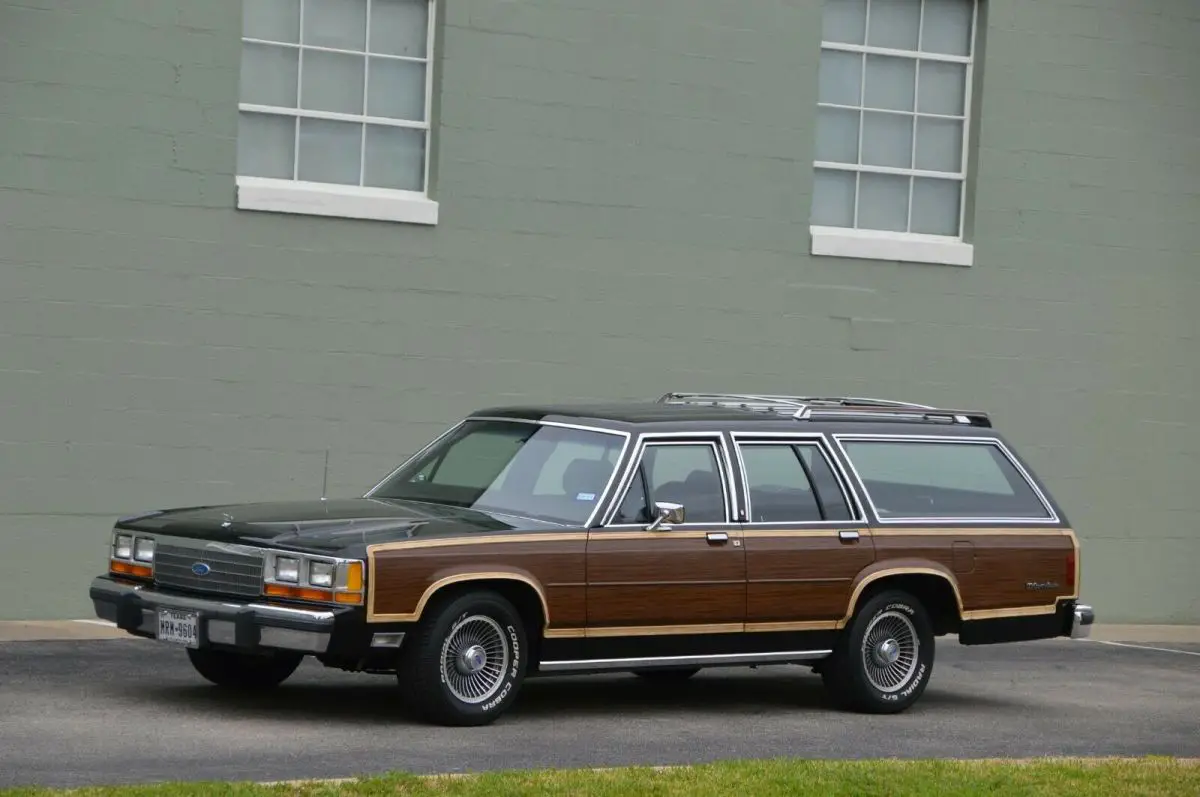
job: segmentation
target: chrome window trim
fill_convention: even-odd
[[[720,431],[689,431],[685,432],[647,432],[639,435],[631,456],[625,467],[617,490],[612,497],[599,525],[604,529],[635,529],[645,527],[644,523],[615,524],[611,522],[629,490],[638,466],[642,460],[646,447],[652,445],[707,445],[713,448],[718,471],[722,482],[724,503],[726,516],[723,522],[686,523],[672,525],[672,529],[691,529],[701,527],[726,526],[737,526],[737,498],[733,480],[733,469],[724,434]]]
[[[882,525],[899,525],[917,523],[925,525],[1010,524],[1059,526],[1062,522],[1055,508],[1029,473],[1000,439],[992,436],[958,436],[854,433],[838,433],[831,436],[854,476],[856,482],[870,506],[876,522]],[[1045,518],[994,516],[947,517],[909,516],[882,518],[879,513],[866,485],[845,448],[843,442],[905,442],[994,446],[1000,451],[1034,493],[1048,514]]]
[[[866,511],[851,486],[851,480],[840,462],[833,452],[826,435],[822,433],[736,431],[730,433],[739,465],[742,487],[745,492],[746,508],[742,524],[749,527],[764,526],[836,527],[865,522]],[[743,444],[790,445],[815,444],[831,468],[852,517],[845,520],[791,521],[781,522],[751,521],[749,485],[741,450]]]
[[[629,449],[632,434],[627,431],[613,428],[540,419],[516,418],[497,416],[469,416],[460,420],[404,461],[362,496],[368,499],[401,470],[417,460],[441,441],[466,424],[474,421],[487,422],[506,422],[555,427],[605,434],[623,438],[623,442],[609,477],[591,512],[582,524],[582,528],[591,528],[597,515],[605,505],[605,499],[613,485],[622,460]],[[526,518],[535,522],[574,527],[578,524],[570,524],[531,518]],[[520,517],[511,513],[499,513],[514,517]]]

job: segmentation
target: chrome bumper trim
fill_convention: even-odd
[[[155,637],[157,630],[157,613],[160,608],[194,611],[199,615],[203,644],[244,645],[247,629],[252,637],[251,647],[284,649],[309,653],[322,653],[328,650],[337,614],[331,610],[284,607],[260,603],[241,603],[218,599],[207,599],[161,592],[147,586],[121,584],[104,577],[96,577],[92,583],[90,593],[98,617],[116,623],[120,628],[136,635]],[[239,636],[239,625],[243,630]]]
[[[1084,639],[1090,636],[1094,619],[1094,611],[1091,606],[1083,604],[1077,604],[1074,608],[1070,637],[1073,639]]]

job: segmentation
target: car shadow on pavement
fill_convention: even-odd
[[[534,718],[590,718],[654,714],[757,715],[773,711],[839,713],[826,693],[818,675],[790,673],[781,670],[768,675],[709,670],[681,683],[657,683],[625,674],[534,678],[526,681],[508,716]],[[329,684],[310,680],[291,681],[275,690],[251,694],[228,692],[204,683],[143,688],[125,697],[158,704],[169,701],[179,708],[201,713],[214,711],[249,719],[312,720],[386,724],[417,722],[395,688],[393,676],[361,676],[362,682]],[[1019,698],[948,692],[930,687],[908,714],[940,709],[1027,708]]]

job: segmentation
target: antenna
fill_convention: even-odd
[[[323,476],[323,481],[321,497],[321,501],[326,501],[328,474],[329,448],[325,449]]]

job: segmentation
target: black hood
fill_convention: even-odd
[[[510,531],[517,528],[538,529],[554,525],[538,521],[450,506],[379,498],[341,499],[251,503],[181,508],[152,512],[120,519],[117,528],[202,540],[264,546],[319,553],[362,557],[367,545],[416,538],[424,539]]]

